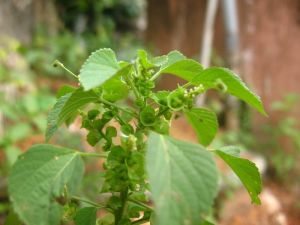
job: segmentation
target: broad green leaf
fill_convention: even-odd
[[[158,73],[163,74],[163,73],[168,74],[172,74],[177,76],[185,80],[189,81],[191,80],[203,70],[203,67],[199,63],[194,60],[188,59],[182,59],[184,60],[176,61],[176,62],[165,67]]]
[[[72,86],[68,85],[65,85],[60,88],[59,89],[56,95],[56,97],[57,99],[63,96],[76,90],[76,88]]]
[[[96,218],[97,208],[93,207],[84,207],[86,208],[81,208],[76,214],[74,219],[75,223],[75,225],[95,225],[96,223]]]
[[[244,101],[256,109],[262,114],[266,115],[266,113],[259,97],[248,89],[248,88],[239,77],[238,75],[226,68],[213,67],[204,70],[195,77],[194,79],[190,80],[193,84],[198,85],[202,84],[205,89],[215,88],[216,90],[218,82],[220,82],[225,85],[224,90],[229,93]]]
[[[217,132],[218,128],[218,124],[217,117],[215,113],[207,109],[203,108],[194,108],[190,110],[185,112],[188,121],[192,126],[196,132],[198,139],[199,143],[205,146],[209,145],[214,138]]]
[[[258,169],[254,163],[246,159],[240,158],[228,153],[228,152],[220,150],[215,150],[215,153],[225,161],[239,178],[247,190],[250,195],[252,202],[256,204],[260,204],[261,203],[258,195],[260,194],[261,190],[261,178]]]
[[[91,89],[99,86],[109,79],[113,77],[117,72],[120,68],[120,67],[117,61],[115,54],[111,49],[104,48],[96,51],[92,53],[82,66],[80,70],[79,80],[85,90],[89,90]]]
[[[79,153],[70,149],[53,146],[51,145],[44,144],[32,146],[26,153],[21,155],[16,163],[13,167],[9,178],[8,189],[11,201],[15,211],[19,216],[22,221],[26,224],[53,225],[59,224],[59,220],[62,210],[62,206],[58,205],[55,199],[63,195],[64,190],[67,190],[69,195],[71,195],[75,193],[82,179],[84,170],[84,165]]]
[[[74,93],[69,93],[61,97],[57,100],[57,102],[49,113],[47,121],[46,137],[46,141],[48,141],[61,124],[71,117],[76,113],[78,109],[82,107],[88,103],[97,101],[99,97],[98,97],[96,93],[91,90],[89,91],[84,91],[80,88],[73,92]]]
[[[160,56],[154,57],[149,61],[152,61],[150,62],[156,66],[161,66],[167,63],[168,59],[168,56],[164,55]]]
[[[161,69],[162,69],[175,63],[178,61],[186,59],[186,58],[183,54],[176,50],[172,51],[167,54],[167,62],[163,64]]]
[[[212,204],[217,192],[217,181],[218,175],[215,163],[212,157],[212,154],[199,145],[177,140],[167,136],[160,135],[156,133],[150,133],[147,145],[146,162],[146,166],[153,200],[155,205],[156,215],[155,214],[156,225],[168,225],[199,224],[201,221],[201,215],[208,212]]]
[[[61,113],[64,107],[72,95],[72,93],[69,93],[59,98],[56,103],[51,110],[48,115],[47,122],[47,126],[45,135],[46,141],[50,141],[49,140],[58,128],[60,124],[58,124],[58,121]]]
[[[223,146],[225,147],[218,148],[218,150],[223,152],[227,154],[235,157],[239,157],[240,155],[240,149],[236,146]]]

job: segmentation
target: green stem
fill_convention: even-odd
[[[66,71],[77,79],[80,78],[78,76],[74,74],[74,73],[64,66],[64,64],[57,60],[56,59],[53,63],[54,68],[55,67],[59,66],[60,67]]]
[[[135,114],[136,113],[132,111],[117,105],[108,101],[104,99],[100,99],[99,101],[104,104],[109,106],[114,107],[122,111],[130,114],[134,116],[138,116]]]
[[[193,85],[191,82],[187,82],[189,83],[186,83],[181,87],[185,88],[190,86]]]
[[[131,78],[132,77],[126,77],[128,78],[127,81],[128,85],[129,84],[133,91],[136,98],[139,99],[140,98],[139,93],[134,84]]]
[[[72,196],[71,199],[72,199],[86,203],[92,206],[94,206],[98,208],[107,208],[103,205],[101,205],[97,203],[91,201],[77,196]]]
[[[115,225],[118,225],[119,223],[122,219],[125,211],[128,198],[128,187],[127,187],[122,191],[120,192],[121,206],[115,213]]]
[[[95,153],[83,152],[79,152],[79,154],[83,157],[94,157],[107,158],[107,154],[105,153]]]
[[[160,76],[160,71],[161,73],[160,69],[158,72],[153,75],[150,79],[150,81],[154,81],[156,79]]]
[[[128,201],[132,202],[147,209],[151,211],[153,211],[153,208],[149,206],[148,205],[138,201],[131,198],[128,198]]]

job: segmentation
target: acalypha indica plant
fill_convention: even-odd
[[[65,69],[78,79],[79,87],[63,86],[58,92],[57,101],[50,113],[47,121],[46,142],[50,139],[60,125],[64,123],[71,124],[75,117],[81,117],[81,128],[87,131],[86,141],[93,147],[94,151],[77,150],[46,144],[34,145],[19,157],[12,170],[9,179],[9,193],[14,211],[24,225],[57,225],[68,219],[78,225],[125,225],[150,223],[156,225],[196,225],[209,223],[206,220],[218,190],[218,174],[214,158],[216,156],[224,160],[240,179],[247,190],[253,203],[260,204],[261,181],[259,172],[255,164],[245,159],[240,158],[238,149],[232,146],[215,149],[206,148],[215,137],[218,127],[216,114],[207,108],[196,107],[194,103],[195,97],[205,93],[208,89],[214,89],[237,97],[265,115],[264,109],[259,97],[250,91],[236,74],[227,69],[218,67],[204,68],[198,62],[187,58],[178,51],[173,51],[166,55],[150,58],[145,51],[139,50],[135,59],[129,62],[117,61],[115,54],[111,49],[104,48],[92,53],[82,66],[79,75],[74,74],[57,61],[53,64]],[[103,184],[98,193],[93,199],[88,199],[84,196],[78,196],[78,189],[81,185],[85,167],[84,163],[88,157],[98,157],[103,159]],[[191,143],[173,138],[169,134],[172,122],[180,116],[184,116],[197,135],[199,144]],[[171,91],[155,91],[156,79],[165,74],[171,74],[181,78],[187,82]]]

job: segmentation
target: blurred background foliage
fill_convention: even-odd
[[[106,0],[102,1],[94,0],[76,0],[72,1],[64,0],[57,0],[53,2],[59,18],[59,25],[55,28],[55,32],[50,34],[48,29],[42,22],[35,27],[30,42],[23,42],[5,34],[0,34],[0,179],[0,215],[5,215],[9,209],[9,205],[7,197],[7,177],[10,169],[20,153],[28,148],[31,144],[44,142],[44,133],[46,126],[47,113],[55,102],[55,91],[62,85],[66,83],[77,84],[71,77],[62,71],[52,66],[52,62],[57,59],[63,62],[73,73],[78,73],[81,65],[90,53],[102,47],[108,47],[114,49],[120,58],[127,59],[134,57],[136,49],[143,46],[141,37],[137,35],[138,31],[136,23],[144,9],[146,2],[137,0]],[[71,133],[63,127],[54,138],[54,143],[63,145],[73,148],[82,149],[84,145],[78,132]],[[95,176],[99,178],[99,174],[92,171],[85,177],[83,189],[88,196],[90,192],[96,194],[98,190],[94,184]],[[0,217],[0,225],[4,220]]]

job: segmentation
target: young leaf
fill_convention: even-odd
[[[86,208],[81,208],[76,214],[74,219],[75,223],[75,225],[95,225],[96,223],[96,218],[97,208],[93,207],[84,207]]]
[[[147,53],[145,50],[141,50],[141,49],[137,51],[138,57],[141,63],[145,69],[147,69],[155,67],[156,66],[152,63],[151,62],[148,58]]]
[[[218,176],[215,163],[210,152],[209,152],[199,145],[177,140],[167,136],[160,135],[156,133],[150,133],[147,145],[146,162],[146,166],[156,212],[155,219],[157,225],[169,225],[198,224],[201,220],[201,214],[208,212],[212,204],[217,192],[217,178]]]
[[[261,203],[258,195],[261,191],[261,178],[258,169],[254,163],[246,159],[243,159],[238,157],[237,158],[235,153],[230,155],[228,150],[224,151],[221,149],[219,150],[215,150],[214,152],[226,162],[231,168],[239,178],[247,190],[250,195],[252,202],[256,204],[260,204]]]
[[[61,124],[67,120],[69,118],[75,113],[77,112],[77,110],[88,103],[93,102],[98,100],[98,96],[92,90],[86,92],[81,89],[83,88],[80,88],[73,92],[74,93],[69,93],[61,97],[57,100],[57,102],[49,113],[47,121],[46,137],[46,141],[48,141]]]
[[[10,199],[13,204],[14,209],[22,221],[26,224],[53,225],[59,224],[60,215],[62,211],[62,207],[56,202],[56,198],[63,196],[64,189],[68,190],[68,194],[74,194],[81,181],[83,175],[84,169],[83,161],[77,151],[45,144],[41,145],[36,145],[30,148],[27,152],[20,156],[18,160],[12,169],[11,174],[9,178],[8,189],[10,195]]]
[[[202,84],[205,89],[215,88],[216,89],[222,84],[220,88],[229,93],[244,101],[256,109],[262,114],[266,115],[266,113],[259,97],[248,89],[248,88],[239,77],[238,75],[226,68],[213,67],[204,70],[195,77],[194,79],[190,80],[193,84],[198,85]]]
[[[117,61],[115,54],[112,50],[107,48],[103,48],[96,51],[92,53],[82,66],[80,70],[79,80],[85,90],[89,90],[91,89],[99,86],[112,77],[113,77],[120,68],[120,67]]]
[[[185,59],[176,62],[165,67],[161,70],[158,72],[161,74],[165,73],[166,74],[172,74],[177,76],[185,80],[189,81],[191,80],[203,70],[203,66],[194,60],[189,59]]]
[[[196,132],[198,139],[199,143],[205,146],[209,145],[214,138],[217,132],[218,128],[218,124],[217,117],[215,113],[207,109],[203,108],[194,108],[190,110],[185,112],[185,116],[187,117],[188,121],[192,126]]]

